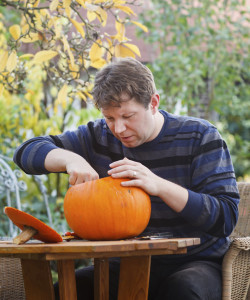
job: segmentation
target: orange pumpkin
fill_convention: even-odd
[[[89,240],[114,240],[134,237],[140,234],[146,227],[149,221],[151,212],[151,203],[149,195],[141,189],[136,187],[125,187],[121,186],[121,182],[127,179],[114,179],[111,177],[106,177],[101,179],[90,181],[70,187],[65,196],[64,205],[64,209],[65,217],[71,229],[81,238]]]

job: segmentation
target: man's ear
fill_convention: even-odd
[[[157,110],[158,111],[159,104],[160,100],[160,98],[159,94],[156,93],[152,95],[150,104],[150,108],[154,114]]]

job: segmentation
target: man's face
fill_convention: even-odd
[[[149,104],[149,108],[146,108],[141,104],[137,102],[132,98],[132,99],[125,101],[120,101],[120,106],[111,106],[101,109],[102,112],[108,126],[114,136],[122,142],[124,146],[129,147],[135,147],[150,141],[156,137],[158,133],[156,123],[154,111]]]

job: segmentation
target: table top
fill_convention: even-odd
[[[19,245],[13,244],[12,241],[0,241],[0,257],[13,257],[50,260],[61,259],[97,258],[104,257],[116,257],[146,255],[178,254],[186,253],[187,247],[200,244],[200,238],[173,238],[167,239],[161,238],[163,239],[139,240],[135,239],[112,241],[89,241],[79,240],[67,242],[66,241],[58,243],[43,243],[38,241],[34,241]]]

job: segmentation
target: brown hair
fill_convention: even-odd
[[[93,96],[95,105],[99,108],[106,107],[112,105],[119,105],[120,101],[125,101],[121,99],[121,93],[127,95],[129,99],[134,98],[137,102],[142,104],[146,108],[147,108],[152,96],[156,91],[154,80],[153,76],[150,70],[144,65],[140,62],[132,58],[122,58],[118,60],[107,65],[96,74],[94,86],[93,91]]]

